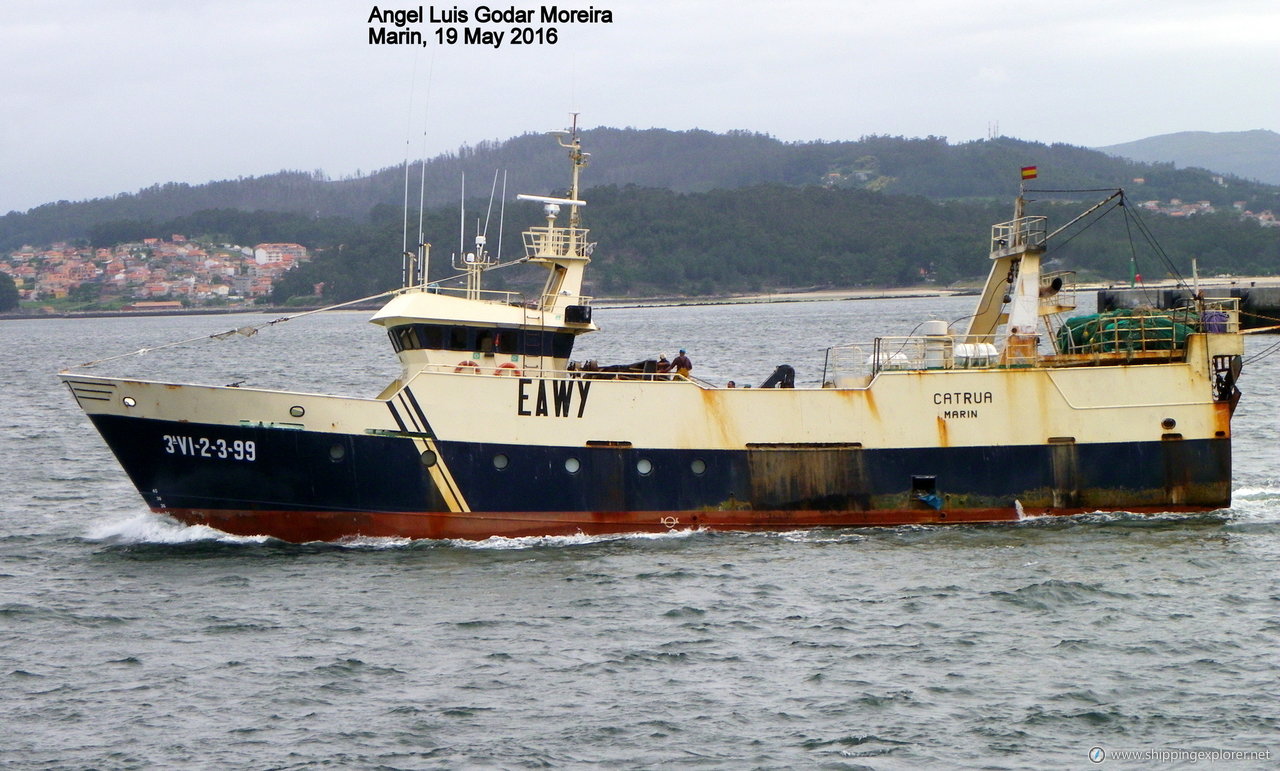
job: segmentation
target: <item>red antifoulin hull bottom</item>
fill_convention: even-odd
[[[190,509],[160,509],[155,511],[189,525],[204,525],[238,536],[267,536],[298,543],[362,537],[481,540],[492,537],[599,535],[664,532],[687,529],[735,531],[779,531],[827,527],[866,527],[916,525],[993,523],[1017,521],[1027,516],[1062,516],[1089,513],[1097,509],[1039,509],[992,508],[943,511],[916,509],[865,511],[756,511],[544,513],[540,512],[402,512],[250,511]],[[1129,506],[1124,511],[1141,514],[1205,512],[1216,508],[1206,506]]]

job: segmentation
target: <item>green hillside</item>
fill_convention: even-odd
[[[593,156],[584,180],[590,185],[635,185],[698,193],[763,184],[822,185],[942,199],[1007,199],[1015,192],[1019,166],[1038,165],[1043,186],[1062,188],[1134,187],[1134,179],[1146,180],[1133,194],[1138,199],[1209,200],[1222,207],[1243,199],[1253,210],[1280,209],[1280,188],[1232,179],[1219,186],[1205,170],[1175,169],[1169,164],[1143,164],[1064,144],[1047,145],[1003,138],[950,145],[944,138],[865,137],[856,141],[786,143],[762,134],[598,128],[584,133],[584,146]],[[192,185],[171,183],[128,194],[79,202],[57,202],[0,217],[0,250],[88,236],[92,227],[113,221],[160,222],[210,209],[287,212],[310,217],[364,219],[375,205],[403,206],[404,169],[398,166],[353,179],[329,180],[319,174],[283,171],[273,175]],[[469,192],[488,191],[498,170],[507,174],[507,192],[546,192],[566,185],[566,163],[542,134],[528,134],[502,142],[488,141],[434,158],[425,163],[428,208],[456,203],[464,173]],[[417,192],[420,165],[414,164],[410,189]]]
[[[985,275],[988,226],[1009,217],[1022,165],[1040,168],[1028,197],[1058,224],[1074,214],[1065,204],[1102,198],[1097,192],[1047,192],[1127,188],[1133,201],[1210,201],[1219,212],[1180,218],[1144,213],[1169,258],[1138,266],[1149,277],[1188,271],[1193,256],[1206,272],[1280,273],[1280,230],[1242,219],[1230,204],[1243,200],[1252,211],[1280,210],[1280,188],[1203,171],[1129,161],[1080,147],[1034,143],[1004,138],[953,145],[941,138],[865,137],[857,141],[785,143],[761,134],[599,128],[585,133],[584,146],[593,156],[585,173],[586,221],[599,245],[589,276],[595,295],[702,294],[818,286],[941,284]],[[132,194],[78,203],[62,202],[0,217],[0,249],[78,239],[98,247],[177,232],[219,243],[297,242],[306,245],[317,258],[285,275],[273,289],[276,302],[309,295],[323,281],[326,300],[347,300],[398,285],[402,244],[404,169],[390,168],[359,179],[327,180],[322,175],[285,172],[265,177],[193,185],[167,184]],[[529,134],[503,142],[486,142],[432,159],[426,164],[428,197],[425,236],[434,243],[432,278],[438,278],[458,242],[458,189],[465,173],[468,193],[468,228],[485,211],[496,168],[506,172],[507,207],[501,228],[495,207],[488,242],[496,246],[500,229],[508,260],[517,256],[521,228],[542,220],[537,205],[510,201],[518,191],[544,194],[564,191],[569,164],[544,135]],[[1119,225],[1092,228],[1050,256],[1058,266],[1108,278],[1128,276],[1134,230]],[[539,273],[519,267],[492,273],[493,288],[530,289]]]
[[[919,196],[894,196],[862,190],[765,185],[692,194],[653,188],[607,186],[587,190],[584,222],[597,244],[588,273],[588,293],[600,296],[703,295],[795,288],[921,285],[946,286],[958,281],[980,282],[988,270],[989,225],[1012,216],[1010,202],[958,201],[938,202]],[[1190,260],[1197,257],[1202,271],[1265,274],[1280,271],[1280,228],[1265,228],[1227,213],[1182,220],[1140,212],[1141,225],[1127,222],[1117,213],[1055,242],[1046,258],[1053,270],[1077,270],[1085,276],[1118,279],[1128,277],[1131,258],[1148,279],[1190,274]],[[342,250],[324,249],[313,262],[286,274],[276,288],[276,302],[310,294],[313,283],[326,281],[326,298],[337,300],[366,296],[398,284],[401,215],[389,206],[379,216],[346,235]],[[457,209],[434,211],[426,231],[449,234],[433,244],[430,278],[436,281],[454,272],[447,267],[449,255],[457,251]],[[504,262],[519,258],[519,229],[542,219],[537,205],[522,203],[509,208],[502,236]],[[534,292],[544,272],[528,265],[490,273],[489,287]],[[1032,203],[1031,213],[1046,213],[1054,227],[1063,224],[1083,208],[1075,203],[1052,203],[1045,198]],[[490,247],[497,245],[496,227],[489,230]],[[1154,235],[1158,249],[1147,240],[1143,226]]]

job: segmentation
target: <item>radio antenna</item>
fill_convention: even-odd
[[[500,217],[496,259],[499,263],[501,261],[502,245],[502,236],[504,227],[505,215],[505,198],[507,190],[507,171],[503,170],[503,177],[502,194],[500,200]]]
[[[483,235],[487,236],[487,232],[491,216],[492,206],[497,189],[498,171],[496,168],[495,171],[491,187],[491,193],[486,214],[482,236]]]
[[[465,169],[461,174],[460,212],[460,231],[459,254],[464,254],[466,250],[465,241]]]

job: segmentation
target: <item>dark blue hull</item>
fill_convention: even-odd
[[[625,532],[690,526],[739,529],[1009,520],[1027,514],[1091,511],[1202,511],[1230,505],[1230,442],[1228,438],[1129,443],[927,448],[865,448],[855,445],[761,445],[735,449],[659,450],[621,446],[549,447],[437,441],[425,452],[421,436],[333,434],[259,426],[222,426],[97,415],[91,418],[152,509],[240,534],[264,534],[302,542],[358,535],[483,538],[494,535]]]

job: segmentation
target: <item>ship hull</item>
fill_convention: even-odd
[[[666,531],[690,528],[745,531],[1014,521],[1024,516],[1098,511],[1185,512],[1214,510],[1230,505],[1231,458],[1229,438],[966,447],[866,448],[854,444],[770,445],[740,449],[543,446],[435,440],[406,435],[360,434],[98,415],[91,419],[154,512],[239,535],[264,535],[297,542],[373,537],[456,539]]]

